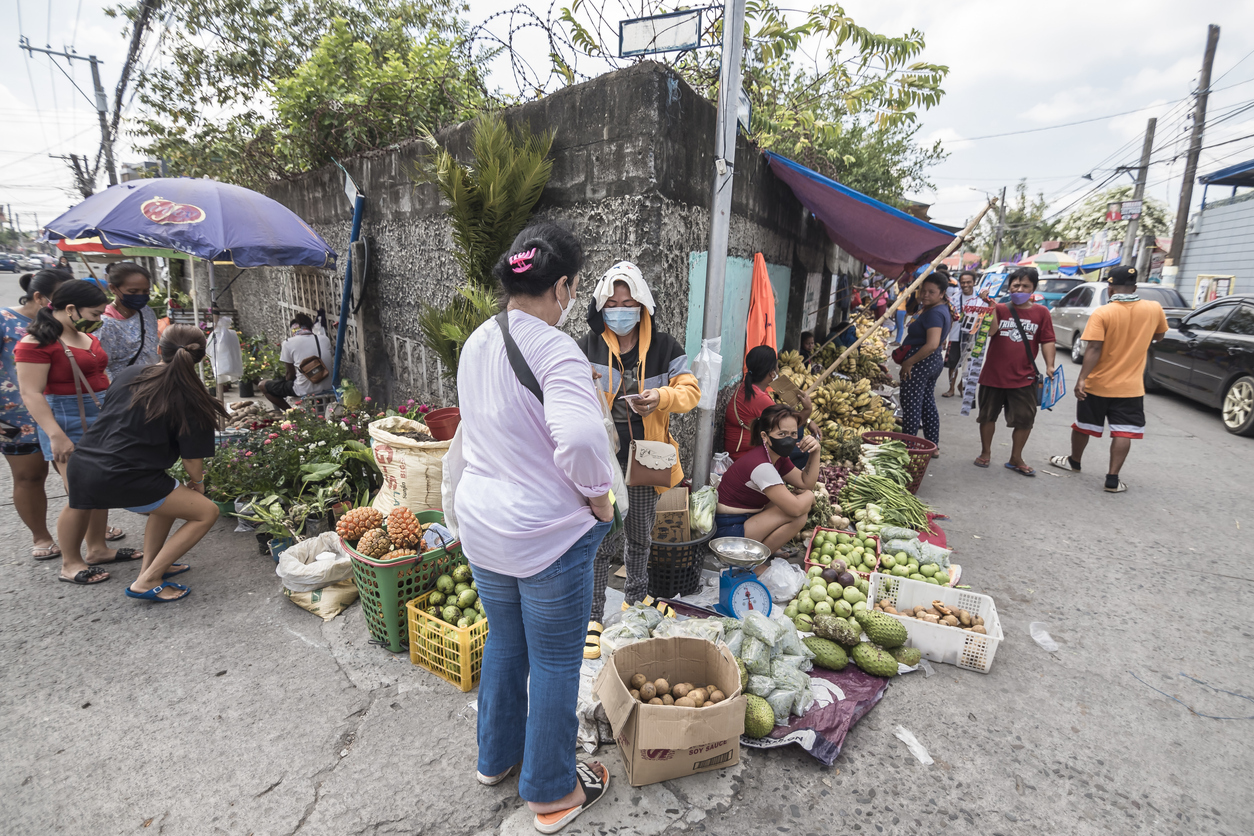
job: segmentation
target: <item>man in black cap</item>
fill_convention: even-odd
[[[1130,449],[1131,439],[1142,439],[1144,431],[1144,370],[1149,344],[1162,340],[1169,326],[1159,303],[1140,299],[1136,292],[1137,272],[1131,265],[1112,268],[1109,278],[1110,301],[1093,312],[1082,337],[1087,347],[1082,367],[1074,391],[1078,400],[1077,417],[1072,429],[1072,450],[1070,456],[1053,456],[1049,462],[1057,468],[1077,472],[1081,471],[1081,457],[1090,437],[1102,438],[1105,426],[1109,422],[1112,438],[1110,464],[1103,489],[1117,494],[1128,489],[1118,476]]]

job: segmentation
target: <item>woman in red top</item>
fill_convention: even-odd
[[[14,351],[20,391],[26,408],[38,426],[38,435],[45,460],[53,462],[62,475],[75,445],[98,415],[102,394],[109,384],[105,371],[109,358],[92,332],[99,328],[108,297],[93,283],[80,280],[65,281],[54,291],[50,305],[40,310]],[[108,510],[92,512],[86,536],[88,551],[86,562],[77,550],[63,549],[61,580],[84,585],[108,580],[109,574],[94,564],[142,558],[142,553],[132,549],[109,550],[106,543]],[[82,377],[75,375],[75,363]]]
[[[758,346],[749,351],[745,359],[746,371],[743,384],[734,394],[725,411],[724,449],[735,463],[757,444],[757,437],[752,428],[755,421],[764,410],[775,404],[773,397],[767,392],[767,386],[779,376],[777,353],[768,346]],[[809,397],[803,393],[800,413],[798,415],[799,427],[806,427],[814,407]],[[818,428],[810,424],[811,429],[817,436]]]

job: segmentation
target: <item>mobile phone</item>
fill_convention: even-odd
[[[635,401],[643,399],[643,394],[636,393],[638,394],[626,394],[621,396],[621,399],[625,402],[629,404]]]

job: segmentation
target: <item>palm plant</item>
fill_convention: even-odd
[[[499,114],[487,114],[476,120],[472,144],[473,164],[461,163],[429,133],[424,139],[431,152],[416,165],[412,179],[422,183],[435,183],[450,207],[446,210],[452,225],[456,258],[467,282],[446,306],[425,305],[419,319],[425,344],[443,361],[446,375],[455,380],[462,345],[475,329],[499,310],[497,299],[501,289],[492,274],[493,266],[525,226],[551,175],[552,162],[549,157],[554,135],[551,130],[536,134],[525,128],[511,131]]]

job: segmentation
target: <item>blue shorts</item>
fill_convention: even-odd
[[[78,406],[78,395],[60,395],[50,394],[45,396],[56,422],[69,439],[76,445],[80,442],[83,435],[98,416],[100,410],[90,395],[82,394],[86,425],[81,421]],[[40,426],[38,430],[39,444],[46,461],[52,461],[54,457],[52,451],[51,440]],[[97,398],[103,400],[103,391],[96,394]]]
[[[750,514],[716,514],[714,520],[715,533],[713,538],[726,537],[745,537],[744,524],[754,515]]]
[[[141,506],[128,507],[123,509],[137,514],[146,514],[151,512],[162,506],[168,497],[164,497],[156,502]]]

